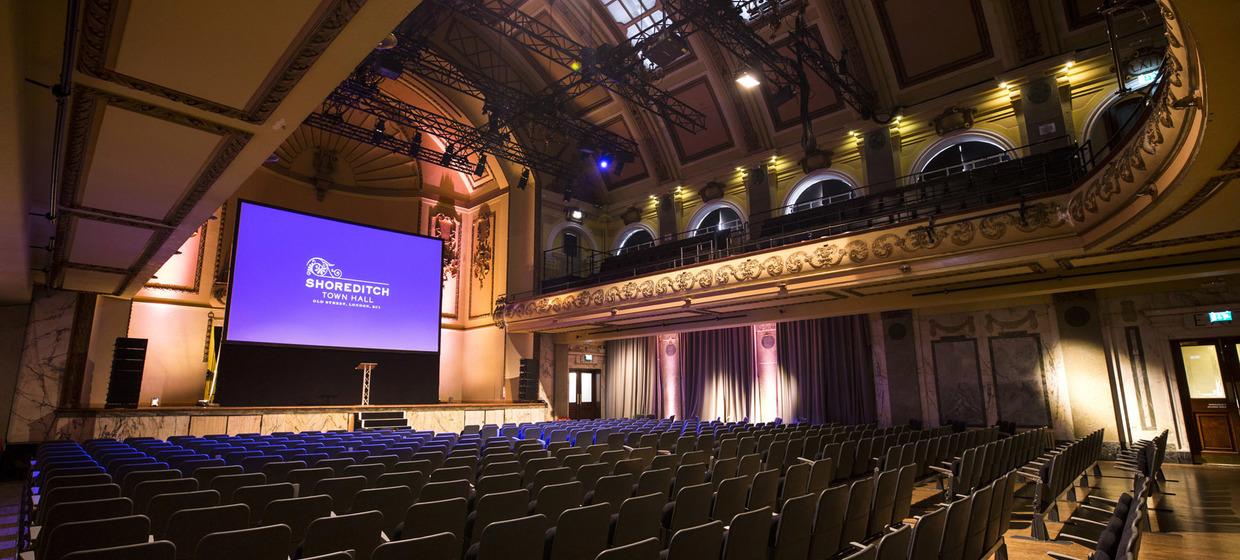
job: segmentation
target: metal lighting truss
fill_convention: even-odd
[[[497,33],[553,62],[571,70],[565,77],[551,87],[550,95],[577,96],[594,87],[602,87],[638,106],[657,114],[671,124],[690,132],[699,132],[705,129],[705,115],[653,84],[654,76],[639,65],[633,66],[608,63],[613,59],[605,56],[595,56],[601,50],[583,46],[546,24],[518,10],[515,3],[508,0],[432,0],[445,7],[492,29]]]
[[[741,60],[761,64],[769,81],[777,87],[797,91],[801,89],[801,64],[779,53],[777,49],[760,36],[742,16],[742,11],[764,14],[776,13],[780,8],[778,0],[774,4],[769,0],[752,0],[735,4],[732,0],[662,0],[662,6],[666,16],[666,24],[652,26],[642,34],[634,37],[632,47],[615,54],[616,59],[632,61],[635,54],[666,38],[671,33],[678,33],[684,36],[696,31],[704,33]],[[840,60],[832,56],[819,41],[808,40],[798,19],[798,27],[792,34],[794,48],[799,50],[805,66],[831,87],[842,100],[865,118],[873,118],[876,96],[845,71]]]

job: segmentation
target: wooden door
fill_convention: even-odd
[[[1172,343],[1184,406],[1188,414],[1187,430],[1193,455],[1202,462],[1240,462],[1240,373],[1240,340],[1234,339],[1207,339],[1176,341]]]
[[[600,370],[574,370],[569,372],[569,415],[571,419],[592,419],[599,418],[601,397],[600,390]]]

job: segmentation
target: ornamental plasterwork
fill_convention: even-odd
[[[1164,168],[1180,151],[1194,148],[1188,134],[1195,119],[1203,118],[1188,82],[1200,83],[1195,62],[1191,62],[1176,16],[1164,0],[1159,2],[1167,27],[1168,47],[1163,85],[1157,93],[1150,114],[1140,129],[1105,167],[1095,170],[1085,184],[1071,193],[980,216],[962,218],[951,223],[862,233],[857,236],[790,247],[699,267],[585,289],[578,292],[509,302],[504,295],[497,299],[493,314],[499,326],[564,313],[643,303],[696,294],[722,286],[773,281],[858,266],[991,248],[1079,233],[1096,226],[1151,191],[1149,184],[1175,171]]]
[[[491,271],[494,256],[493,250],[494,213],[484,205],[475,219],[473,228],[474,246],[472,268],[472,276],[477,280],[479,287],[483,286],[487,277]]]
[[[459,273],[460,225],[460,218],[441,212],[431,216],[429,224],[429,235],[443,240],[443,282],[457,277]]]

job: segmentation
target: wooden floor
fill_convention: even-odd
[[[1240,558],[1240,468],[1232,466],[1198,465],[1168,465],[1163,468],[1169,481],[1163,487],[1164,493],[1156,496],[1150,505],[1152,532],[1147,532],[1143,538],[1140,556],[1142,560],[1217,558]],[[1015,560],[1048,559],[1047,550],[1086,559],[1091,549],[1068,541],[1038,541],[1030,539],[1028,501],[1017,499],[1011,530],[1005,536],[1010,559]],[[1131,488],[1131,477],[1104,462],[1102,480],[1090,479],[1091,487],[1077,496],[1092,493],[1111,499]],[[918,487],[913,501],[921,508],[939,502],[938,492],[932,483]],[[1065,500],[1058,503],[1061,519],[1067,520],[1075,505]],[[1047,522],[1052,538],[1060,533],[1061,523]]]

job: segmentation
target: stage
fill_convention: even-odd
[[[134,409],[56,409],[49,439],[72,439],[80,441],[95,438],[124,438],[142,436],[162,438],[179,435],[197,435],[317,431],[354,429],[355,413],[371,411],[404,411],[413,430],[432,430],[438,432],[458,432],[468,425],[538,422],[550,419],[550,408],[544,403],[478,402],[411,405],[268,407],[146,407]]]

